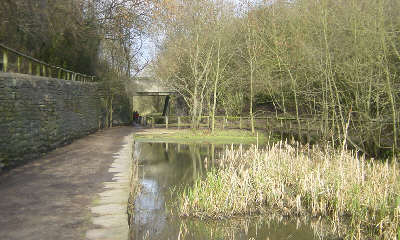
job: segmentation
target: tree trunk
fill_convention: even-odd
[[[220,43],[221,41],[218,42],[217,60],[217,66],[215,79],[214,84],[213,99],[212,116],[212,133],[214,133],[215,127],[215,115],[216,107],[217,93],[217,89],[219,78],[220,60]]]
[[[109,122],[109,126],[110,128],[113,127],[113,95],[110,100],[109,111],[109,118],[110,116]]]
[[[193,103],[192,114],[191,112],[192,116],[192,127],[193,129],[197,129],[196,119],[197,115],[198,103],[197,95],[198,93],[197,86],[195,86],[193,95],[192,100],[193,98]]]
[[[254,123],[253,106],[253,79],[254,71],[253,64],[253,60],[251,60],[250,65],[250,110],[249,115],[250,113],[251,129],[252,133],[256,132],[255,131]]]

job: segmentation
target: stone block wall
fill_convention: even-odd
[[[0,170],[5,167],[10,167],[31,159],[38,157],[42,154],[71,141],[72,140],[96,131],[99,127],[103,118],[101,102],[99,90],[96,83],[86,83],[41,77],[12,73],[0,73]]]

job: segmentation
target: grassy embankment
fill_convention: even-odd
[[[260,145],[267,143],[271,138],[261,133],[257,134],[253,134],[249,131],[243,130],[217,130],[213,133],[209,130],[197,130],[185,129],[181,130],[161,129],[152,129],[151,130],[147,130],[135,134],[135,140],[142,141],[149,141],[158,142],[156,141],[164,142],[187,143],[207,143],[224,144],[229,143],[240,144],[257,144],[257,140]]]
[[[219,218],[250,214],[273,212],[288,216],[310,215],[314,217],[327,217],[333,225],[333,229],[343,229],[335,231],[347,239],[400,239],[400,174],[398,164],[394,162],[390,163],[386,162],[370,161],[352,152],[335,150],[328,147],[324,149],[316,147],[309,149],[300,146],[294,147],[288,144],[280,142],[271,146],[264,150],[251,149],[247,151],[234,150],[227,151],[219,161],[219,168],[208,173],[207,177],[203,179],[198,179],[194,186],[185,190],[180,198],[179,211],[181,216],[191,216],[203,218]]]

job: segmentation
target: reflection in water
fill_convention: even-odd
[[[163,228],[166,224],[165,218],[164,203],[164,199],[159,190],[157,182],[151,179],[142,179],[141,183],[142,187],[140,196],[137,198],[135,204],[136,204],[135,215],[133,224],[137,226],[141,226],[140,230],[145,230],[152,234],[157,233],[158,230]]]
[[[209,239],[290,239],[304,240],[316,239],[310,226],[292,222],[277,221],[273,218],[260,217],[256,218],[237,218],[233,220],[215,221],[179,218],[176,214],[174,206],[176,202],[176,193],[184,187],[191,184],[200,176],[204,176],[207,171],[216,166],[215,161],[224,148],[233,146],[204,144],[192,145],[165,143],[135,143],[135,153],[140,165],[140,181],[142,188],[134,203],[134,214],[130,234],[132,240],[153,239],[194,239],[198,240]]]

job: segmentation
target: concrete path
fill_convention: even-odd
[[[104,237],[104,225],[100,215],[107,211],[96,205],[103,203],[114,203],[108,197],[105,187],[115,185],[119,187],[127,182],[126,172],[127,165],[125,160],[117,159],[121,154],[129,154],[126,140],[136,129],[129,127],[119,127],[99,132],[78,140],[67,146],[55,150],[44,157],[0,175],[0,239],[9,240],[17,239],[22,240],[39,239],[43,240],[86,239],[89,233],[91,239],[114,239]],[[114,218],[110,220],[105,217],[107,223],[115,223]],[[116,177],[113,173],[125,171]],[[123,184],[118,183],[112,184],[116,180],[120,180]],[[125,210],[119,208],[120,212]]]

